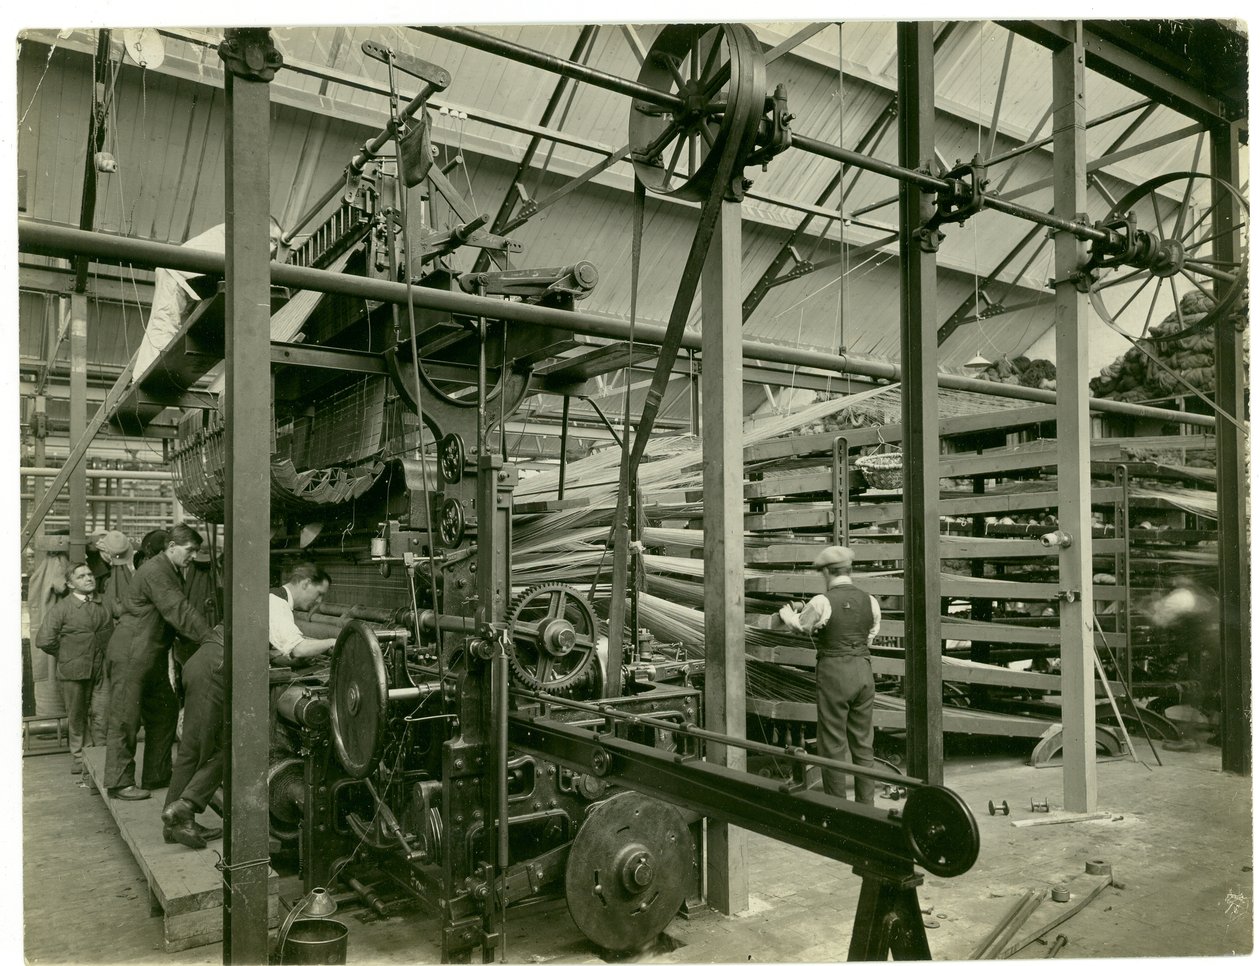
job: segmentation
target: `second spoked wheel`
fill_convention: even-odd
[[[1222,180],[1200,172],[1183,171],[1167,173],[1139,185],[1114,202],[1105,222],[1110,227],[1122,226],[1126,216],[1143,229],[1140,233],[1121,228],[1135,248],[1130,264],[1118,264],[1104,252],[1092,252],[1094,269],[1089,291],[1092,307],[1102,319],[1155,342],[1180,340],[1208,329],[1222,313],[1232,311],[1244,294],[1247,278],[1247,201],[1239,190]],[[1165,331],[1152,331],[1152,326],[1171,316],[1179,322]],[[1191,313],[1182,302],[1199,302],[1206,310]],[[1197,294],[1203,298],[1186,300],[1184,296]]]

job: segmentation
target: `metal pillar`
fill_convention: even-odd
[[[1088,324],[1091,318],[1085,293],[1076,285],[1076,274],[1087,259],[1084,244],[1071,233],[1060,231],[1054,235],[1056,356],[1058,376],[1059,527],[1071,537],[1070,545],[1061,546],[1059,559],[1063,749],[1063,793],[1065,810],[1091,813],[1097,806],[1095,730],[1090,447]],[[1071,41],[1052,53],[1054,121],[1054,212],[1061,217],[1072,217],[1086,209],[1085,55],[1083,22],[1070,24]]]
[[[935,784],[943,783],[943,754],[940,597],[938,381],[936,347],[936,259],[933,246],[918,231],[933,211],[932,197],[918,184],[904,180],[899,187],[900,235],[900,329],[904,468],[903,487],[905,566],[905,686],[908,774]],[[902,165],[928,169],[935,149],[933,31],[931,22],[910,22],[897,25],[898,63],[899,159]]]
[[[743,498],[742,399],[741,214],[739,201],[724,200],[702,273],[701,290],[703,355],[705,362],[702,420],[704,464],[703,489],[705,508],[704,548],[705,658],[705,724],[708,729],[741,738],[745,737],[745,698]],[[748,909],[748,891],[745,830],[724,822],[710,821],[707,826],[706,849],[709,905],[729,916]],[[711,743],[707,750],[707,760],[739,770],[746,768],[746,754],[742,749]]]
[[[70,352],[69,444],[72,448],[85,436],[87,427],[87,297],[81,293],[73,293],[70,298],[69,348]],[[70,559],[72,563],[84,560],[86,551],[86,524],[87,490],[86,465],[81,462],[71,471],[69,482],[69,519]]]
[[[226,272],[226,566],[225,675],[228,685],[225,707],[225,823],[223,959],[224,963],[264,963],[268,961],[268,674],[268,653],[263,630],[268,623],[270,500],[269,482],[271,385],[270,375],[269,138],[270,104],[268,83],[280,61],[266,28],[228,29],[219,51],[225,62],[226,146],[225,150]]]
[[[1218,488],[1218,533],[1220,613],[1221,749],[1223,770],[1244,775],[1251,774],[1250,570],[1247,502],[1246,439],[1234,423],[1218,417],[1216,429]],[[1232,318],[1222,317],[1216,322],[1216,402],[1223,412],[1241,424],[1246,417],[1244,360],[1241,335]],[[1214,185],[1212,234],[1216,239],[1213,258],[1230,262],[1239,260],[1237,228],[1239,214],[1234,196]],[[1235,186],[1239,186],[1239,122],[1214,128],[1211,134],[1211,164],[1213,176]]]

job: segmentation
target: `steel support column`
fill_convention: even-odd
[[[1070,232],[1058,231],[1054,237],[1056,294],[1055,309],[1059,462],[1059,527],[1072,538],[1061,545],[1059,556],[1064,806],[1068,811],[1091,812],[1097,805],[1095,731],[1090,445],[1088,324],[1091,319],[1086,294],[1076,285],[1076,275],[1087,258],[1084,244]],[[1060,217],[1074,217],[1086,208],[1085,52],[1083,23],[1071,23],[1071,42],[1052,53],[1052,96],[1054,107],[1054,212]]]
[[[85,294],[75,293],[70,298],[69,352],[70,356],[69,443],[72,448],[87,434],[87,299]],[[69,519],[70,559],[72,563],[85,560],[87,489],[86,464],[79,462],[71,472],[69,480]]]
[[[701,336],[705,365],[702,403],[705,587],[705,726],[711,730],[742,738],[745,734],[744,563],[743,542],[742,364],[741,261],[741,214],[739,201],[724,200],[703,269],[701,296],[702,313]],[[746,832],[721,820],[708,822],[706,845],[709,904],[727,916],[748,908]],[[747,753],[731,746],[709,744],[708,761],[743,771]]]
[[[1246,420],[1245,371],[1242,338],[1233,317],[1223,316],[1216,322],[1216,404],[1237,423],[1218,417],[1216,432],[1218,486],[1218,542],[1220,585],[1220,663],[1221,709],[1220,732],[1223,770],[1245,775],[1251,774],[1250,561],[1247,503],[1247,441],[1237,426]],[[1232,195],[1214,184],[1213,217],[1210,233],[1216,240],[1213,257],[1226,262],[1239,261],[1237,203]],[[1239,123],[1213,128],[1211,136],[1211,166],[1214,177],[1238,187],[1240,181],[1239,148]],[[1217,282],[1218,293],[1225,287]]]
[[[908,774],[935,784],[943,783],[943,754],[940,597],[938,381],[936,339],[936,256],[920,244],[919,228],[933,211],[932,196],[916,183],[904,180],[899,187],[900,249],[900,333],[904,467],[903,489],[905,565],[905,686]],[[898,136],[900,165],[930,170],[935,134],[935,105],[932,23],[910,22],[897,25],[898,65]]]
[[[258,69],[277,60],[267,28],[229,29],[219,51],[225,62],[226,145],[225,149],[226,275],[226,529],[225,676],[228,686],[225,708],[225,824],[223,958],[225,963],[264,963],[268,961],[268,672],[268,654],[264,636],[268,621],[270,502],[270,294],[269,224],[270,72]]]

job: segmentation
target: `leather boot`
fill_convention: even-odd
[[[197,850],[206,849],[206,842],[197,831],[194,823],[189,822],[184,824],[163,826],[163,840],[169,844],[181,844],[191,849]]]

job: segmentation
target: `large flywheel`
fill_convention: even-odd
[[[753,154],[766,103],[764,54],[751,29],[741,24],[679,24],[664,27],[649,50],[638,77],[639,83],[681,98],[681,106],[672,109],[640,98],[632,102],[629,123],[630,154],[638,177],[648,191],[699,202],[707,197],[722,154],[733,144],[743,159]],[[743,162],[736,160],[735,172],[742,170]]]
[[[388,691],[385,665],[379,642],[370,627],[358,620],[350,620],[339,634],[332,655],[329,683],[332,744],[338,762],[351,777],[362,778],[371,773],[380,760],[385,740],[388,717]]]
[[[636,792],[624,792],[593,807],[572,843],[566,868],[565,887],[568,908],[579,929],[598,947],[616,953],[636,952],[660,934],[676,914],[696,879],[697,861],[691,832],[676,807]]]

